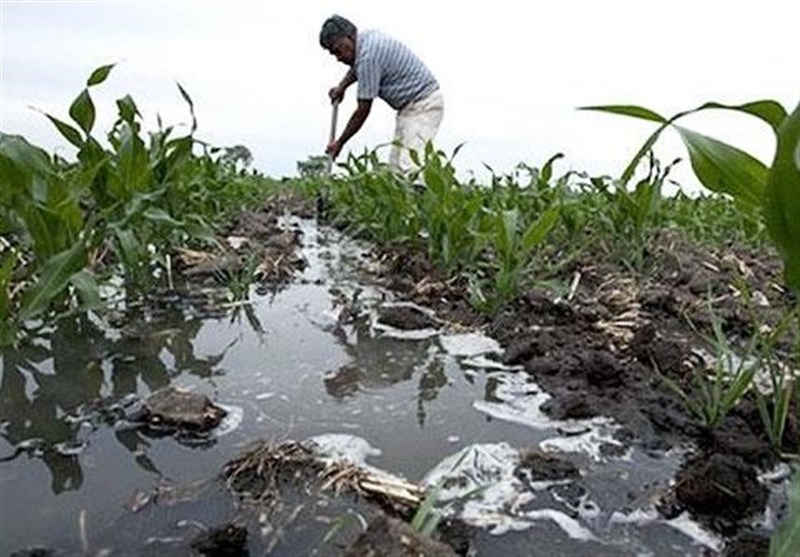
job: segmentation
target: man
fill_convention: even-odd
[[[422,152],[426,143],[434,138],[443,117],[444,104],[437,80],[420,59],[407,47],[393,38],[374,30],[358,31],[354,24],[341,16],[335,15],[325,20],[320,33],[320,44],[341,62],[351,67],[340,83],[329,91],[330,100],[335,103],[341,101],[347,88],[357,81],[357,106],[340,137],[331,142],[325,151],[334,159],[338,156],[346,142],[360,130],[370,113],[373,101],[377,97],[381,98],[397,111],[395,135],[389,162],[397,170],[408,170],[410,163],[408,148]]]

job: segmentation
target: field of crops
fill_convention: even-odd
[[[443,320],[486,332],[503,346],[503,362],[536,379],[553,397],[545,412],[559,421],[609,415],[623,426],[624,442],[656,452],[687,444],[695,448],[658,508],[665,516],[683,509],[724,539],[730,555],[739,544],[753,543],[755,554],[789,556],[800,546],[800,488],[797,473],[782,513],[784,526],[754,526],[768,505],[757,475],[780,466],[797,465],[800,448],[800,138],[800,106],[790,114],[776,102],[761,101],[734,107],[713,103],[667,118],[639,106],[587,107],[653,122],[656,129],[619,175],[593,176],[570,169],[560,153],[541,164],[522,164],[483,183],[457,178],[458,153],[443,153],[430,144],[424,153],[412,153],[417,168],[406,175],[394,172],[373,152],[350,156],[329,176],[322,165],[299,164],[300,177],[278,182],[248,169],[249,153],[245,147],[214,148],[194,137],[196,125],[192,98],[178,85],[193,124],[185,136],[169,125],[145,133],[134,98],[117,100],[118,121],[102,135],[94,129],[95,109],[91,94],[114,70],[107,65],[94,71],[64,118],[44,114],[77,151],[75,161],[53,155],[14,135],[0,135],[0,359],[7,370],[9,354],[51,330],[58,321],[88,314],[102,321],[141,310],[158,295],[186,297],[201,278],[214,286],[219,306],[245,304],[257,285],[291,282],[294,269],[303,266],[278,248],[298,240],[268,226],[258,239],[242,214],[270,214],[272,224],[282,211],[312,212],[319,223],[370,243],[380,267],[377,277],[399,296],[434,311]],[[759,119],[776,132],[776,154],[768,167],[742,151],[678,125],[687,116],[699,110],[738,111]],[[675,164],[690,164],[705,191],[698,195],[665,195]],[[651,151],[662,133],[676,131],[686,144],[688,160],[663,164]],[[433,514],[434,496],[420,510]]]

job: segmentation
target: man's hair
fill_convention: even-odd
[[[341,37],[346,36],[355,39],[357,32],[356,26],[350,20],[338,15],[333,15],[326,20],[322,26],[319,39],[321,46],[330,51],[335,41]]]

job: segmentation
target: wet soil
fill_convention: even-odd
[[[177,271],[195,285],[205,283],[213,285],[238,280],[255,280],[264,288],[276,289],[289,284],[296,272],[304,268],[306,263],[299,254],[302,234],[299,229],[283,225],[280,220],[287,210],[306,215],[309,210],[306,204],[286,198],[276,198],[259,210],[243,211],[232,216],[219,234],[218,248],[210,251],[182,250],[177,259]]]
[[[212,529],[197,536],[190,544],[192,548],[200,555],[211,557],[245,557],[249,555],[247,544],[247,528],[241,525],[230,523]]]
[[[656,241],[648,271],[639,274],[610,264],[606,253],[588,254],[551,279],[555,284],[577,285],[567,297],[562,289],[529,288],[494,316],[480,315],[469,306],[466,284],[459,280],[445,281],[422,253],[381,253],[384,284],[411,301],[435,309],[438,318],[483,328],[505,348],[503,363],[519,366],[553,397],[542,409],[554,419],[578,419],[610,415],[623,427],[616,434],[620,441],[653,451],[690,446],[695,448],[696,458],[687,462],[678,475],[676,487],[663,497],[729,539],[747,528],[747,521],[765,510],[766,490],[757,480],[757,473],[773,466],[781,459],[768,440],[752,393],[712,429],[688,411],[680,397],[666,384],[665,377],[693,395],[697,392],[693,376],[713,369],[712,319],[718,319],[725,334],[740,354],[757,327],[775,327],[795,299],[782,280],[780,259],[769,250],[755,250],[734,246],[715,251],[695,245],[669,231]],[[800,444],[798,403],[792,402],[781,451],[795,454]],[[794,331],[777,339],[776,354],[791,363]],[[670,504],[662,504],[661,511],[669,515]]]
[[[514,473],[516,477],[524,481],[535,482],[561,480],[574,479],[580,477],[580,473],[577,467],[569,461],[534,450],[522,451],[520,460]]]
[[[155,392],[144,400],[140,420],[147,427],[158,430],[195,432],[200,434],[205,433],[218,426],[227,413],[224,409],[216,405],[206,396],[198,393],[188,392],[169,386]]]
[[[344,550],[341,557],[417,557],[421,556],[432,557],[453,557],[457,555],[450,546],[420,534],[411,528],[406,522],[383,515],[372,521],[365,532],[352,544]]]

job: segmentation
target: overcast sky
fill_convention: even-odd
[[[219,146],[245,144],[253,151],[255,167],[272,176],[295,174],[295,162],[325,150],[331,112],[326,92],[347,70],[318,45],[318,31],[325,18],[335,12],[348,17],[361,28],[378,28],[405,42],[427,63],[441,83],[447,108],[437,144],[448,151],[463,141],[465,145],[455,162],[462,173],[473,169],[480,178],[485,163],[504,173],[521,161],[538,166],[557,151],[567,155],[560,168],[617,175],[654,126],[625,118],[574,110],[581,105],[621,103],[642,104],[667,116],[710,100],[733,104],[772,97],[791,110],[800,100],[800,3],[795,0],[724,1],[720,0],[584,0],[460,2],[351,0],[331,1],[52,1],[1,1],[0,20],[0,131],[23,135],[46,149],[71,153],[47,120],[30,106],[66,118],[69,105],[95,67],[117,61],[109,80],[93,90],[100,128],[105,132],[115,116],[114,100],[130,92],[151,128],[158,113],[169,124],[189,123],[188,111],[174,84],[178,80],[193,98],[199,123],[197,137]],[[767,126],[730,112],[687,118],[686,126],[728,140],[769,162],[775,145]],[[379,100],[361,132],[345,147],[360,151],[388,140],[393,132],[394,112]],[[665,159],[684,154],[672,133],[660,152]],[[340,110],[340,131],[355,105],[354,87]]]

